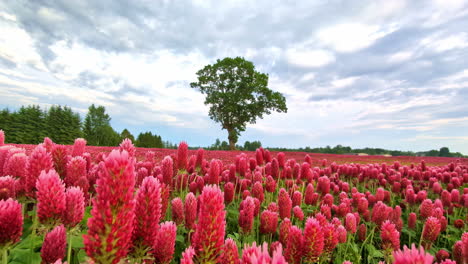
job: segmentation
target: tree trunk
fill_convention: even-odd
[[[230,150],[235,150],[235,143],[237,142],[232,141],[234,140],[229,139],[229,142]]]
[[[237,135],[235,130],[229,127],[227,128],[228,134],[228,138],[229,142],[230,150],[235,150],[235,145],[237,141]]]

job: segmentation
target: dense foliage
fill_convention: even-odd
[[[93,103],[89,108],[83,122],[81,122],[80,115],[67,106],[53,105],[49,108],[44,110],[35,105],[29,106],[23,106],[17,111],[11,111],[7,109],[0,110],[0,129],[4,131],[8,135],[7,142],[19,144],[37,144],[41,142],[44,137],[48,137],[58,144],[72,144],[76,138],[83,137],[87,140],[88,144],[95,146],[116,146],[125,138],[135,141],[134,136],[125,128],[120,134],[113,129],[110,123],[111,117],[107,114],[104,106],[95,106]],[[143,147],[164,148],[162,147],[173,148],[175,145],[168,142],[163,142],[160,136],[149,132],[139,133],[136,142],[137,146]]]
[[[428,158],[428,162],[414,157],[400,157],[401,162],[377,163],[374,157],[343,156],[349,161],[338,160],[341,155],[324,155],[329,158],[336,158],[341,164],[311,154],[274,152],[259,148],[254,152],[239,152],[190,150],[185,142],[181,142],[177,151],[160,149],[153,151],[135,148],[130,140],[124,140],[118,148],[88,147],[83,139],[76,139],[73,147],[56,144],[47,138],[40,145],[4,145],[4,135],[0,132],[0,248],[4,263],[71,263],[198,263],[246,264],[327,263],[415,263],[464,264],[468,259],[468,159]]]

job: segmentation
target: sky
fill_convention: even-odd
[[[84,117],[90,104],[103,105],[112,118],[111,124],[118,132],[127,127],[133,134],[151,131],[174,143],[184,140],[193,146],[209,146],[218,138],[227,141],[227,132],[209,118],[203,95],[188,85],[195,80],[197,70],[222,58],[240,56],[254,63],[258,71],[269,74],[269,88],[284,94],[288,108],[288,113],[274,113],[248,126],[238,142],[260,140],[265,147],[315,147],[339,144],[354,147],[377,147],[391,149],[421,151],[448,146],[452,152],[468,153],[468,1],[454,0],[341,0],[314,1],[264,0],[254,1],[168,0],[32,1],[0,1],[0,108],[16,109],[23,105],[36,104],[46,108],[54,104],[67,105]]]

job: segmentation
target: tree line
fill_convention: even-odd
[[[365,153],[369,155],[380,155],[403,156],[421,156],[444,157],[466,157],[459,152],[450,152],[449,147],[443,147],[438,150],[433,150],[417,152],[409,151],[394,150],[390,150],[379,148],[358,148],[354,149],[348,146],[337,145],[334,147],[329,147],[331,146],[313,148],[309,147],[292,149],[290,148],[268,148],[269,150],[276,151],[295,151],[315,153],[334,154],[354,154]]]
[[[6,143],[29,144],[37,144],[43,141],[44,137],[48,137],[57,144],[72,144],[76,138],[82,137],[86,139],[89,145],[96,146],[117,146],[123,139],[128,138],[132,140],[137,147],[158,148],[174,148],[177,146],[167,141],[163,141],[160,135],[154,134],[150,131],[140,133],[136,138],[125,128],[120,134],[110,125],[111,117],[107,114],[104,106],[96,106],[92,103],[82,123],[80,115],[67,106],[54,105],[47,109],[42,109],[37,105],[22,106],[16,111],[11,111],[7,108],[0,111],[0,127],[6,134]]]

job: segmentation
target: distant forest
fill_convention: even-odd
[[[44,137],[48,137],[57,144],[73,144],[75,138],[84,137],[87,141],[88,145],[97,146],[117,146],[124,138],[128,138],[132,140],[136,146],[140,147],[157,148],[176,148],[178,145],[162,140],[161,136],[149,131],[139,134],[136,138],[126,129],[118,133],[110,124],[111,117],[106,112],[104,106],[95,106],[94,104],[89,107],[84,120],[82,121],[79,114],[72,111],[71,107],[55,105],[47,109],[42,109],[37,105],[23,106],[18,111],[11,111],[7,108],[0,111],[0,129],[6,133],[6,143],[29,144],[37,144],[43,141]]]
[[[111,117],[106,112],[104,106],[97,106],[93,104],[88,108],[88,112],[82,122],[79,113],[73,112],[71,108],[66,106],[54,105],[47,109],[42,109],[37,105],[23,106],[18,111],[11,111],[7,108],[0,111],[0,127],[6,134],[6,143],[29,144],[37,144],[43,141],[43,137],[49,137],[57,144],[73,144],[75,138],[82,137],[86,139],[89,145],[96,146],[116,146],[125,138],[131,139],[137,147],[156,148],[177,148],[177,144],[165,141],[160,136],[150,131],[140,133],[136,138],[126,129],[120,132],[115,131],[110,124]],[[370,148],[354,149],[348,146],[338,145],[334,147],[329,146],[316,148],[307,147],[303,148],[283,148],[267,147],[272,151],[294,151],[331,154],[352,154],[365,153],[371,155],[416,156],[465,157],[460,152],[452,153],[448,147],[443,147],[438,150],[432,150],[420,152],[389,150],[378,148]],[[262,146],[261,141],[247,141],[242,145],[236,145],[236,150],[253,151]],[[211,150],[229,150],[228,142],[217,139],[214,144],[205,148]],[[199,147],[190,147],[194,150]]]

